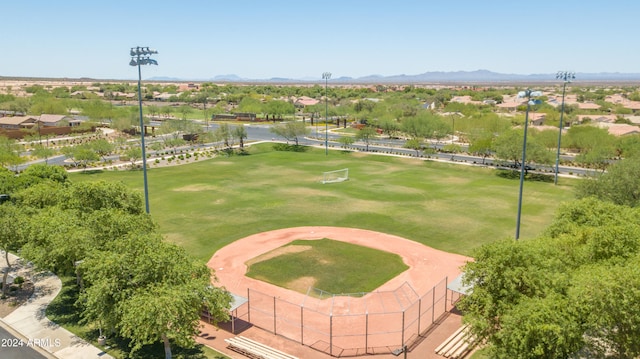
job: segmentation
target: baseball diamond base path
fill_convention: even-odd
[[[294,303],[302,303],[309,304],[309,300],[319,300],[294,291],[283,288],[244,276],[247,270],[246,261],[287,244],[295,240],[315,240],[325,238],[346,242],[398,254],[410,268],[376,289],[375,291],[394,291],[407,282],[422,297],[447,276],[450,282],[461,273],[461,267],[472,259],[465,256],[440,251],[401,237],[367,230],[351,228],[317,226],[289,228],[260,233],[238,240],[218,250],[208,262],[208,266],[214,270],[219,281],[216,285],[223,286],[232,293],[246,297],[248,288]],[[419,353],[420,358],[439,358],[432,350],[460,326],[461,319],[458,314],[448,313],[431,328],[429,335],[409,353],[410,357]],[[330,356],[312,349],[294,341],[273,334],[255,327],[252,327],[240,334],[302,358],[330,358]],[[223,339],[235,335],[206,324],[198,341],[234,357],[226,347]],[[377,356],[381,358],[394,357],[390,355]]]

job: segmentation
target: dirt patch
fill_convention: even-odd
[[[34,286],[32,282],[28,280],[25,280],[21,287],[16,285],[12,285],[7,293],[7,297],[3,299],[0,298],[0,318],[3,318],[10,314],[29,299],[34,292]]]
[[[184,192],[196,192],[210,190],[216,190],[217,188],[216,186],[205,184],[194,184],[192,185],[186,186],[174,189],[173,191]]]
[[[288,283],[286,287],[297,292],[304,293],[311,287],[315,287],[316,279],[313,277],[300,277]]]
[[[285,254],[294,253],[298,253],[313,249],[311,246],[299,245],[287,245],[289,246],[280,247],[251,259],[246,262],[246,264],[248,267],[256,263],[268,260]]]

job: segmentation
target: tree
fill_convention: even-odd
[[[135,117],[127,116],[119,116],[111,120],[111,127],[118,130],[123,132],[128,131],[129,131],[135,126],[139,124],[138,119],[137,121]]]
[[[109,140],[103,139],[98,139],[91,142],[90,146],[97,155],[101,157],[106,163],[106,156],[110,155],[113,152],[114,148],[113,144],[108,141]]]
[[[40,164],[33,164],[25,169],[20,177],[22,178],[27,177],[36,177],[36,178],[49,180],[60,183],[66,183],[68,179],[68,174],[65,169],[61,166],[52,166]]]
[[[246,96],[241,99],[238,105],[237,112],[252,113],[261,113],[262,111],[263,106],[261,102],[257,99],[252,97]]]
[[[350,136],[340,136],[337,141],[341,144],[341,147],[346,148],[347,148],[352,145],[355,141],[354,137]]]
[[[523,134],[521,131],[513,130],[509,130],[500,134],[495,140],[494,145],[496,157],[503,160],[512,161],[517,165],[519,164],[522,158]]]
[[[109,208],[116,208],[132,214],[139,214],[143,213],[143,199],[142,194],[129,190],[127,186],[121,182],[98,181],[94,182],[84,182],[74,183],[68,190],[64,192],[65,197],[63,202],[59,204],[65,209],[74,209],[86,213],[97,210]]]
[[[175,155],[176,151],[176,148],[184,144],[184,140],[182,139],[181,134],[186,130],[187,122],[186,120],[167,120],[163,122],[158,131],[162,138],[165,145],[172,148]]]
[[[187,119],[187,115],[188,115],[193,112],[193,108],[191,106],[185,105],[181,105],[178,109],[179,111],[182,115],[182,120],[186,121]]]
[[[458,306],[465,314],[464,320],[470,324],[473,332],[489,344],[492,357],[501,358],[523,357],[528,358],[565,358],[574,355],[588,344],[601,357],[606,351],[619,358],[636,358],[640,353],[637,339],[640,335],[636,320],[640,315],[640,221],[637,210],[589,198],[561,206],[553,222],[541,237],[526,241],[501,240],[481,247],[475,255],[475,260],[464,265],[465,281],[474,287],[472,292],[461,299]]]
[[[240,125],[241,126],[236,126],[233,128],[232,135],[234,138],[238,139],[240,149],[243,150],[244,148],[244,139],[246,139],[248,135],[246,130],[244,126]]]
[[[226,149],[230,149],[232,147],[233,143],[233,136],[232,131],[230,127],[227,123],[221,123],[218,127],[214,132],[214,134],[218,141],[222,141]]]
[[[68,274],[73,273],[75,263],[85,257],[94,247],[90,240],[91,229],[85,227],[79,222],[80,214],[73,210],[65,210],[57,206],[51,206],[41,209],[32,216],[26,229],[27,239],[21,249],[21,255],[30,260],[39,267],[62,274]]]
[[[472,141],[468,148],[469,152],[474,155],[482,157],[482,163],[485,164],[486,158],[492,155],[493,151],[493,145],[494,137],[490,134],[485,134],[484,136],[478,137],[471,140]]]
[[[277,117],[282,120],[282,114],[290,114],[294,112],[294,108],[293,104],[285,101],[279,100],[274,100],[267,102],[265,106],[264,105],[264,110],[267,114],[271,114],[274,119]]]
[[[78,146],[62,148],[64,150],[70,148],[71,150],[67,150],[75,164],[81,166],[85,169],[88,167],[89,163],[99,160],[98,154],[91,148],[90,144],[83,144]],[[68,153],[62,152],[66,154]]]
[[[125,153],[131,163],[131,167],[135,169],[135,163],[142,158],[142,148],[138,146],[132,146],[127,149]]]
[[[20,155],[21,150],[21,146],[14,140],[8,138],[4,136],[0,135],[0,166],[16,166],[26,161]]]
[[[617,139],[616,143],[618,157],[629,158],[629,157],[640,156],[640,135],[627,135]]]
[[[566,138],[566,147],[572,148],[575,151],[582,153],[588,152],[596,148],[613,144],[614,138],[606,129],[588,125],[581,125],[577,126],[571,126],[567,132]]]
[[[84,102],[82,113],[86,116],[95,121],[101,121],[107,119],[111,119],[113,116],[113,107],[111,103],[95,99],[97,100],[93,100]]]
[[[365,126],[365,127],[356,132],[355,138],[356,140],[365,142],[366,149],[364,150],[368,151],[371,140],[375,138],[377,136],[377,132],[375,128],[370,126]]]
[[[532,133],[532,137],[535,138],[536,142],[541,144],[544,147],[549,150],[557,150],[558,130],[548,130],[538,131],[533,129]]]
[[[20,248],[24,242],[25,219],[27,215],[17,207],[10,204],[2,204],[0,207],[0,249],[5,253],[4,257],[6,265],[3,275],[2,282],[2,298],[6,297],[7,287],[7,277],[12,267],[9,258],[9,252],[14,251]]]
[[[383,132],[385,134],[391,138],[396,138],[401,129],[401,127],[397,121],[389,119],[385,119],[385,120],[378,121],[378,126]]]
[[[306,126],[304,123],[300,122],[289,121],[285,123],[273,125],[269,130],[276,135],[284,138],[288,141],[294,141],[296,146],[300,145],[299,144],[299,137],[309,134],[310,130]]]
[[[611,159],[615,157],[615,148],[612,142],[604,142],[592,148],[586,150],[575,157],[575,161],[583,166],[598,169],[604,172],[609,165]]]
[[[632,207],[636,207],[640,205],[640,184],[638,180],[640,177],[640,158],[636,157],[631,157],[619,161],[609,167],[608,172],[593,176],[582,181],[578,184],[576,194],[578,198],[583,198],[593,196],[605,201],[609,201],[621,205],[626,205]]]
[[[496,335],[496,344],[491,347],[491,356],[495,358],[551,358],[564,359],[570,357],[581,349],[584,344],[583,337],[585,328],[576,319],[576,315],[571,307],[572,303],[563,296],[555,294],[542,298],[527,298],[522,300],[515,310],[511,311],[502,318],[503,328]]]
[[[424,145],[421,139],[417,138],[411,138],[405,142],[404,147],[407,148],[412,149],[416,151],[416,156],[419,156],[419,152],[424,146]]]
[[[45,160],[45,164],[48,163],[48,158],[54,155],[55,151],[52,149],[41,144],[35,144],[32,149],[31,154],[38,158],[46,159]]]
[[[116,241],[109,250],[93,252],[80,266],[87,285],[79,300],[83,304],[84,321],[96,322],[113,330],[132,341],[132,351],[136,351],[146,344],[162,341],[165,346],[165,358],[171,358],[171,342],[188,347],[194,345],[194,338],[197,334],[201,310],[206,307],[215,319],[220,320],[227,319],[232,296],[224,290],[211,285],[211,272],[207,267],[194,261],[183,249],[175,245],[164,242],[158,234],[143,234],[137,233]]]
[[[424,116],[420,117],[416,116],[414,117],[410,117],[402,120],[402,131],[412,138],[422,138],[426,137],[428,131],[426,123],[426,120]]]
[[[636,358],[640,356],[640,330],[638,323],[640,316],[640,257],[636,255],[633,259],[623,265],[611,266],[599,265],[589,266],[575,278],[577,283],[569,294],[577,303],[576,307],[581,310],[587,326],[586,337],[592,350],[603,356],[610,352],[615,352],[618,358]]]

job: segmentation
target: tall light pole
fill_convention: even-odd
[[[555,169],[555,173],[554,184],[557,185],[558,181],[559,168],[559,164],[561,144],[561,139],[563,127],[563,116],[564,112],[565,100],[566,85],[571,82],[571,80],[575,79],[575,74],[572,72],[563,71],[559,71],[556,75],[556,79],[560,79],[563,80],[563,86],[562,99],[559,129],[558,141],[556,158]]]
[[[208,131],[208,127],[209,127],[208,123],[208,119],[206,110],[206,106],[208,99],[209,98],[205,96],[203,100],[203,114],[205,122],[205,130]]]
[[[328,99],[327,95],[328,81],[331,77],[331,73],[329,72],[323,72],[322,77],[325,81],[325,155],[328,155]]]
[[[521,216],[522,204],[523,188],[525,172],[526,152],[527,137],[528,121],[529,110],[531,105],[539,103],[539,100],[532,100],[532,97],[537,97],[542,95],[542,93],[538,91],[533,91],[529,89],[525,91],[521,91],[518,95],[519,98],[527,98],[527,106],[525,118],[524,136],[523,141],[522,156],[520,172],[519,193],[518,207],[515,239],[518,240],[520,235],[520,228]]]
[[[146,213],[150,214],[149,203],[147,173],[146,151],[145,144],[145,128],[143,118],[141,90],[141,65],[158,65],[157,61],[150,58],[150,55],[159,53],[158,52],[148,47],[135,47],[130,50],[131,61],[129,65],[138,67],[138,89],[139,111],[139,116],[141,136],[141,141],[143,165],[144,191]]]

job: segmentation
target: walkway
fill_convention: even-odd
[[[48,272],[36,272],[28,266],[22,265],[16,256],[9,254],[12,267],[11,276],[21,276],[32,281],[35,287],[34,293],[29,300],[5,317],[0,319],[0,325],[12,328],[9,330],[23,340],[25,346],[29,346],[35,348],[49,358],[69,359],[112,358],[111,356],[48,319],[45,314],[45,309],[61,290],[62,286],[61,280],[56,276]],[[4,270],[6,266],[3,255],[0,264],[0,270]]]

